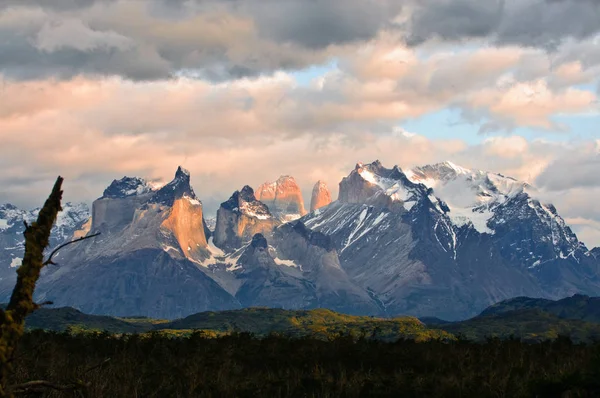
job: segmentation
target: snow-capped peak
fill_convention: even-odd
[[[34,218],[32,212],[22,210],[11,204],[5,204],[0,206],[0,232],[10,228],[17,223],[21,223],[23,221],[29,221]]]
[[[348,203],[374,204],[395,207],[399,205],[406,210],[410,211],[414,205],[422,199],[428,196],[427,188],[420,184],[410,181],[399,167],[395,166],[391,169],[386,168],[377,160],[371,163],[366,164],[359,162],[349,176],[344,178],[340,184],[340,201]]]
[[[450,168],[456,172],[458,174],[467,174],[471,173],[471,170],[467,169],[456,164],[450,161],[446,161],[441,164],[444,166]]]
[[[75,203],[68,202],[62,206],[62,211],[58,215],[55,225],[58,228],[74,228],[78,225],[88,220],[90,216],[90,211],[88,205],[84,203]]]
[[[411,181],[421,183],[434,190],[437,197],[441,198],[448,206],[450,210],[448,215],[457,226],[472,224],[475,229],[482,233],[495,233],[488,227],[488,222],[494,215],[494,209],[522,193],[529,187],[526,183],[500,174],[487,172],[479,170],[471,170],[447,161],[440,163],[413,168],[407,175]]]
[[[102,198],[122,198],[150,193],[154,190],[145,179],[136,177],[128,177],[126,176],[119,180],[114,180],[106,189],[103,194]]]

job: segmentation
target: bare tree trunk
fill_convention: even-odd
[[[25,317],[37,308],[33,300],[34,290],[42,269],[48,262],[44,262],[44,251],[48,245],[51,231],[61,207],[63,177],[58,177],[51,193],[40,212],[36,221],[31,225],[26,224],[25,237],[25,252],[22,264],[17,271],[17,282],[6,310],[0,310],[0,397],[11,397],[12,393],[8,388],[8,378],[12,368],[12,361],[18,342],[24,332]]]

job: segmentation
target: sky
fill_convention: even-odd
[[[600,144],[598,95],[600,71],[600,0],[74,0],[0,0],[0,200],[28,209],[41,205],[57,175],[65,176],[65,200],[93,202],[113,179],[137,175],[161,182],[171,179],[180,164],[191,171],[194,188],[209,215],[236,190],[247,184],[254,187],[283,175],[293,175],[307,197],[316,181],[322,178],[337,198],[338,182],[359,162],[382,161],[385,166],[410,167],[449,160],[465,167],[502,173],[537,186],[544,201],[552,202],[588,247],[600,246]]]

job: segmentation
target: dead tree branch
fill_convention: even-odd
[[[41,271],[44,266],[44,251],[48,245],[51,231],[61,207],[63,177],[58,177],[51,193],[38,215],[37,220],[30,225],[26,225],[24,234],[25,238],[25,252],[22,264],[17,271],[17,281],[10,300],[6,310],[0,310],[0,397],[13,396],[13,391],[8,389],[8,378],[12,368],[12,360],[19,341],[24,332],[25,317],[37,308],[33,300],[33,293]]]
[[[80,242],[84,240],[89,239],[96,237],[100,235],[100,233],[95,234],[79,238],[63,244],[58,246],[57,248],[52,251],[49,257],[43,264],[43,266],[50,265],[57,265],[52,260],[55,255],[63,248],[72,244]]]

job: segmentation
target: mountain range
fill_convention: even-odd
[[[435,317],[451,320],[471,318],[493,303],[520,296],[557,300],[575,294],[599,295],[600,288],[598,248],[590,250],[579,240],[552,205],[538,201],[536,188],[501,174],[466,169],[449,162],[403,170],[395,165],[390,170],[377,161],[367,164],[359,163],[339,184],[339,198],[333,201],[324,181],[314,184],[309,212],[305,209],[300,189],[292,176],[284,176],[255,190],[246,185],[221,204],[215,219],[208,222],[201,202],[190,185],[190,173],[180,166],[171,182],[160,187],[136,176],[113,181],[89,211],[84,205],[66,205],[53,232],[52,247],[73,237],[99,233],[99,236],[65,248],[56,257],[57,266],[46,267],[36,289],[36,300],[50,300],[61,306],[72,306],[90,314],[137,315],[173,319],[199,312],[262,306],[295,310],[323,308],[354,315]],[[31,221],[37,211],[22,211],[8,204],[0,208],[0,299],[6,301],[14,284],[14,271],[22,254],[23,221]]]

